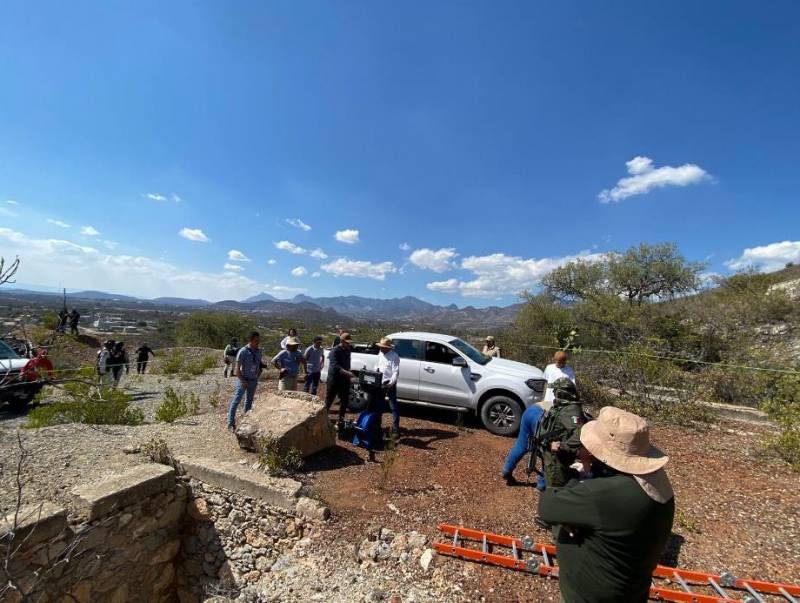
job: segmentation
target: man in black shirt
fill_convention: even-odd
[[[149,347],[147,343],[143,343],[136,351],[137,361],[137,374],[145,374],[149,360],[150,355],[155,356],[154,351]]]
[[[327,387],[325,403],[329,411],[337,395],[340,404],[337,424],[341,426],[344,420],[347,409],[350,391],[350,382],[354,375],[350,372],[351,364],[351,337],[349,333],[342,333],[340,337],[340,343],[333,348],[329,356],[329,365],[327,381]]]

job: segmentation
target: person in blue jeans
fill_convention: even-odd
[[[240,349],[237,355],[235,365],[238,378],[234,395],[230,402],[228,413],[228,429],[234,432],[236,425],[235,421],[237,409],[243,397],[245,397],[244,413],[251,411],[255,393],[257,388],[258,380],[261,371],[265,366],[262,361],[262,352],[259,346],[260,336],[258,332],[252,331],[247,345]]]
[[[544,413],[544,409],[535,404],[525,410],[521,418],[519,433],[516,442],[508,454],[502,472],[502,476],[506,481],[507,485],[512,486],[518,484],[513,475],[515,467],[530,450],[530,440],[535,433],[538,424]],[[543,491],[545,484],[542,476],[537,476],[537,488]]]
[[[321,376],[321,371],[325,364],[324,350],[321,345],[323,341],[321,336],[316,336],[313,341],[313,345],[308,347],[305,351],[304,355],[306,363],[305,364],[306,376],[304,386],[304,391],[313,395],[317,394]]]

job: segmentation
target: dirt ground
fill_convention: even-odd
[[[367,462],[367,452],[346,443],[307,459],[303,479],[331,508],[334,520],[324,528],[326,546],[352,548],[380,526],[400,532],[419,531],[436,541],[438,524],[444,522],[518,536],[530,535],[537,541],[549,541],[549,533],[536,529],[534,522],[538,493],[530,486],[507,487],[500,477],[501,464],[514,441],[487,433],[472,419],[461,420],[453,413],[404,406],[403,432],[395,452],[377,452],[377,463]],[[766,426],[723,422],[703,431],[657,426],[653,428],[653,442],[671,455],[668,471],[676,493],[677,510],[673,537],[663,562],[686,568],[718,572],[729,570],[741,577],[796,583],[800,580],[800,475],[759,453]],[[205,405],[202,414],[170,425],[148,424],[137,427],[95,427],[69,425],[20,432],[30,455],[26,468],[30,500],[45,498],[68,505],[71,486],[142,461],[141,456],[124,451],[155,436],[166,439],[175,453],[251,462],[255,457],[238,449],[233,436],[225,431],[224,398],[217,407]],[[440,557],[437,561],[472,600],[503,601],[558,601],[557,583],[525,574]],[[0,415],[0,453],[7,463],[15,455],[17,431],[24,419]],[[149,415],[166,378],[154,376],[130,382],[143,393],[135,398]],[[179,386],[215,393],[219,384],[225,398],[234,385],[213,371]],[[7,474],[0,484],[0,506],[7,505],[12,494]],[[273,388],[275,381],[267,381],[263,388]],[[520,465],[517,478],[526,479]],[[384,425],[388,427],[390,416],[384,415]]]
[[[396,530],[417,529],[436,539],[438,523],[456,524],[513,536],[531,536],[538,542],[550,541],[549,533],[536,528],[534,521],[539,494],[533,486],[507,487],[499,472],[513,440],[492,435],[472,420],[461,426],[454,413],[408,408],[402,423],[403,433],[396,452],[377,453],[380,464],[366,463],[366,451],[345,445],[308,463],[315,472],[315,491],[332,506],[338,538],[349,539],[366,525],[384,525]],[[697,431],[655,426],[652,435],[653,442],[671,456],[667,469],[676,494],[676,517],[671,541],[663,563],[710,572],[732,571],[737,576],[792,583],[800,582],[800,476],[781,464],[765,458],[760,450],[765,427],[738,423],[720,423],[707,430]],[[481,594],[489,601],[558,601],[556,584],[542,578],[486,566],[477,566],[465,576],[465,590]],[[517,480],[525,480],[523,461],[517,469]],[[447,559],[447,563],[468,565],[464,561]]]

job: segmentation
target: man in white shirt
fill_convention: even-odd
[[[568,357],[566,351],[560,350],[553,355],[553,363],[547,365],[544,371],[544,377],[547,381],[548,385],[542,405],[547,411],[552,407],[555,396],[551,384],[561,378],[566,378],[576,384],[576,379],[574,371],[571,367],[567,366]]]
[[[397,398],[397,384],[399,373],[400,359],[398,355],[393,349],[393,343],[391,339],[387,337],[383,337],[378,344],[379,351],[376,371],[382,373],[382,385],[389,400],[390,408],[392,415],[392,436],[399,436],[399,422],[400,418],[399,409]]]

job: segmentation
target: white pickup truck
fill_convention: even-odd
[[[475,413],[490,432],[500,435],[514,435],[518,430],[524,409],[542,400],[546,389],[546,381],[541,370],[533,366],[509,360],[488,357],[462,339],[447,335],[422,332],[402,332],[389,335],[401,360],[397,391],[399,402]],[[374,344],[354,344],[351,359],[351,370],[356,373],[362,370],[375,370],[378,350]],[[360,410],[358,396],[351,397],[351,409]],[[326,361],[321,379],[326,380],[328,362]]]

